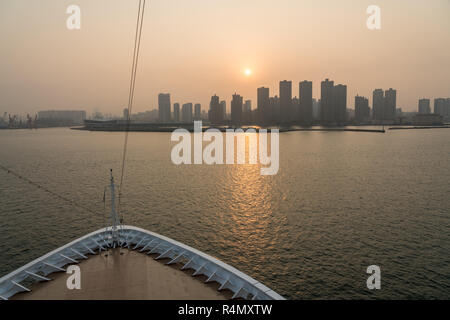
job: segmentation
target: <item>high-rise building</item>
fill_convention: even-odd
[[[356,96],[355,97],[355,119],[356,121],[361,122],[368,120],[370,117],[370,109],[368,99],[364,97],[358,95]]]
[[[220,106],[223,117],[223,121],[227,120],[227,115],[226,102],[227,101],[223,100],[221,101],[220,102]]]
[[[430,114],[431,112],[430,103],[430,99],[420,99],[418,105],[418,113],[421,114]]]
[[[124,108],[123,111],[123,118],[126,120],[128,120],[129,115],[129,111],[128,108]]]
[[[219,96],[215,95],[211,97],[210,106],[208,117],[211,124],[222,124],[224,120],[222,104],[219,101]]]
[[[243,107],[243,113],[242,118],[243,123],[249,124],[252,123],[252,113],[251,100],[245,100]]]
[[[438,114],[439,115],[444,116],[445,110],[446,99],[444,98],[437,98],[435,99],[434,100],[434,114]]]
[[[437,98],[435,99],[434,100],[434,114],[441,115],[446,122],[450,120],[450,98]]]
[[[320,117],[320,98],[319,100],[313,99],[312,105],[313,107],[313,120],[318,120]]]
[[[231,106],[231,120],[232,124],[238,125],[242,123],[243,103],[243,97],[235,93],[232,97]]]
[[[257,98],[258,122],[265,124],[268,124],[272,122],[272,113],[270,107],[270,105],[269,88],[261,87],[257,89]]]
[[[202,110],[201,113],[201,118],[202,120],[206,120],[210,119],[208,117],[209,112],[208,112],[204,110]]]
[[[312,82],[310,81],[306,81],[306,80],[299,83],[299,96],[300,110],[299,114],[300,120],[303,123],[311,123],[313,120],[313,113]]]
[[[292,82],[290,81],[284,80],[279,82],[280,106],[281,120],[284,124],[285,123],[292,121]]]
[[[334,117],[334,122],[341,123],[341,124],[347,121],[347,86],[345,85],[339,84],[333,87],[333,101]]]
[[[373,92],[373,102],[372,100],[373,115],[372,115],[374,120],[380,121],[384,120],[384,93],[382,89],[375,89]]]
[[[269,100],[269,108],[271,111],[271,122],[269,123],[280,123],[281,121],[280,102],[280,101],[279,97],[275,95],[274,97],[270,97]]]
[[[394,120],[396,117],[396,90],[395,90],[391,88],[390,89],[385,91],[384,108],[384,120]]]
[[[174,103],[173,117],[173,121],[177,123],[181,122],[180,121],[180,104],[178,103]]]
[[[293,121],[298,121],[300,118],[300,100],[295,96],[292,98],[291,105],[290,120]]]
[[[251,100],[245,100],[243,107],[243,112],[251,112]]]
[[[375,89],[373,92],[373,113],[372,115],[374,120],[381,121],[387,120],[392,121],[396,119],[397,112],[396,99],[396,90],[391,88],[385,91],[384,93],[382,89]]]
[[[334,81],[330,81],[329,79],[325,79],[325,80],[321,82],[321,97],[320,118],[322,123],[325,124],[335,122],[334,101],[333,97],[334,85]]]
[[[181,121],[184,123],[191,123],[193,120],[193,104],[191,103],[186,103],[182,105],[181,116]]]
[[[321,88],[320,111],[320,119],[323,124],[330,124],[337,123],[342,124],[346,122],[347,118],[347,86],[342,84],[334,85],[334,81],[330,81],[329,79],[325,79],[325,80],[321,82]]]
[[[166,123],[171,121],[171,111],[170,94],[159,93],[158,98],[158,103],[159,117],[159,121],[163,123]]]
[[[444,117],[443,115],[445,122],[450,121],[450,98],[447,98],[445,103],[444,112]]]
[[[201,104],[198,103],[194,105],[194,120],[201,120]]]

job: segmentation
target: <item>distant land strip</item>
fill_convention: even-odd
[[[389,130],[405,130],[422,129],[437,129],[450,128],[450,125],[446,125],[442,126],[422,126],[404,127],[389,127]]]
[[[122,132],[128,130],[131,132],[171,132],[179,128],[187,129],[190,132],[194,132],[193,126],[189,126],[177,127],[179,126],[169,127],[145,126],[132,126],[127,129],[125,126],[106,126],[104,127],[75,127],[70,129],[77,130],[97,131],[116,132]],[[269,129],[279,129],[279,132],[307,131],[321,131],[325,132],[334,131],[365,132],[385,133],[385,129],[371,129],[349,128],[282,128],[270,127]],[[236,128],[219,126],[220,127],[209,126],[205,126],[201,128],[203,132],[209,129],[217,129],[225,133],[227,129],[236,129]],[[252,128],[256,130],[261,128],[259,127],[254,127],[251,126],[247,127],[237,128],[245,130]]]

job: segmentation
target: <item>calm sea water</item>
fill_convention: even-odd
[[[206,252],[242,270],[290,299],[339,298],[351,299],[368,298],[450,298],[450,130],[445,129],[389,131],[385,134],[345,132],[293,132],[280,134],[280,170],[276,176],[261,176],[258,165],[175,166],[170,159],[171,144],[169,133],[130,133],[128,158],[122,206],[126,222],[170,237]],[[86,233],[104,226],[106,213],[102,201],[104,187],[108,184],[109,167],[113,169],[119,179],[124,133],[88,132],[57,128],[53,129],[0,131],[0,163],[51,189],[96,211],[97,215],[83,212],[0,170],[0,276]],[[366,286],[366,268],[373,264],[381,267],[381,290],[369,291]]]

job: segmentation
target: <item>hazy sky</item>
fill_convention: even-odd
[[[293,96],[298,95],[298,82],[306,79],[313,81],[314,98],[320,96],[320,81],[326,78],[348,85],[348,106],[353,108],[355,94],[367,96],[371,104],[373,88],[398,89],[398,106],[406,110],[416,110],[418,98],[450,97],[450,0],[445,0],[212,0],[147,0],[140,61],[137,77],[134,112],[157,108],[157,93],[170,92],[174,103],[199,102],[207,110],[211,95],[217,94],[228,103],[235,91],[252,101],[255,109],[257,86],[268,86],[272,95],[278,94],[278,81],[285,79],[293,81]],[[120,114],[127,103],[135,24],[138,0],[0,0],[0,112],[23,113],[46,109],[83,109]],[[66,9],[71,3],[81,7],[81,30],[70,31],[66,27]],[[366,28],[367,7],[373,4],[381,6],[381,30],[370,30]],[[244,71],[247,67],[253,71],[252,76],[245,76]]]

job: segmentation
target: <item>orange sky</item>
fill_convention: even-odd
[[[398,90],[398,106],[406,110],[416,110],[418,98],[450,97],[450,0],[358,0],[212,0],[147,0],[140,61],[137,77],[134,112],[157,108],[157,93],[170,91],[173,103],[199,102],[207,110],[211,94],[217,94],[228,102],[235,91],[256,103],[256,87],[269,86],[272,94],[278,94],[278,81],[285,79],[294,81],[293,96],[298,95],[298,82],[306,79],[314,82],[314,98],[319,96],[320,81],[326,78],[348,85],[348,106],[353,108],[356,93],[369,97],[370,103],[373,89],[393,87]],[[1,0],[0,5],[0,112],[23,113],[46,109],[81,109],[120,114],[127,101],[137,7],[138,0]],[[81,30],[70,31],[66,27],[66,7],[71,4],[79,5],[82,13]],[[381,7],[381,30],[371,31],[366,28],[366,8],[373,3]],[[244,75],[246,67],[254,71],[249,78]]]

